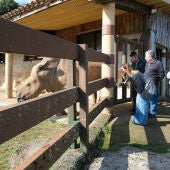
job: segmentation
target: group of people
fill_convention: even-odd
[[[155,56],[155,52],[151,50],[149,50],[145,52],[145,58],[146,62],[140,59],[135,51],[131,52],[130,57],[132,63],[131,65],[127,63],[122,64],[121,67],[122,77],[124,81],[125,84],[129,81],[130,81],[132,85],[132,90],[131,92],[132,96],[132,100],[133,106],[131,111],[134,112],[134,116],[132,117],[132,121],[134,124],[143,125],[147,125],[148,117],[152,118],[156,116],[157,111],[158,93],[158,86],[160,81],[164,78],[165,74],[164,68],[162,63],[158,60],[157,60]]]

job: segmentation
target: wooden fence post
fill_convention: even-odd
[[[67,88],[71,88],[76,85],[75,82],[75,77],[76,79],[75,74],[76,74],[75,69],[76,65],[75,67],[75,61],[71,60],[66,60],[66,64],[67,76]],[[68,117],[68,126],[71,127],[76,120],[76,104],[75,104],[71,106],[66,109],[66,110]],[[75,149],[76,147],[77,149],[77,140],[75,140],[75,141],[71,146],[71,148]]]
[[[86,51],[88,47],[86,44],[82,44],[81,46],[80,44],[79,57],[79,78],[80,96],[80,121],[81,125],[80,132],[80,146],[85,153],[89,152],[88,151],[89,139],[89,123],[88,119],[89,105],[88,97],[89,95],[88,78],[88,55]]]

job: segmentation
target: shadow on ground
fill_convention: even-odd
[[[142,170],[148,170],[152,169],[156,170],[165,169],[169,169],[170,165],[170,153],[160,153],[163,152],[170,152],[170,142],[170,98],[164,98],[159,100],[158,109],[158,113],[156,118],[148,118],[148,126],[142,126],[136,125],[131,122],[131,112],[130,114],[131,103],[126,103],[114,106],[111,110],[112,117],[106,126],[102,129],[101,142],[100,147],[101,145],[103,149],[107,149],[101,151],[101,154],[94,156],[93,160],[89,163],[87,163],[84,169],[87,170],[102,170],[106,169],[109,170],[118,169],[122,169],[135,170],[133,169]]]
[[[158,112],[156,118],[149,118],[148,121],[148,125],[146,126],[142,126],[136,125],[131,122],[131,112],[130,114],[131,103],[126,103],[114,106],[113,109],[113,118],[104,129],[105,137],[103,147],[108,149],[113,147],[116,144],[137,144],[153,146],[160,147],[170,147],[170,132],[169,134],[170,128],[170,98],[164,98],[159,100],[158,105]]]

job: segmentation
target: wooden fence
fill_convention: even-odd
[[[87,47],[87,45],[79,45],[42,32],[31,29],[0,18],[0,35],[1,39],[0,44],[0,51],[7,53],[17,53],[34,55],[54,57],[71,60],[78,61],[80,66],[79,75],[79,85],[71,87],[71,88],[50,94],[42,97],[29,100],[22,103],[16,104],[1,110],[0,111],[0,144],[4,143],[19,134],[27,130],[45,120],[55,114],[62,111],[67,108],[74,105],[78,102],[80,102],[80,116],[79,120],[76,120],[75,111],[69,114],[69,119],[72,120],[70,126],[59,134],[51,139],[45,146],[41,148],[30,157],[18,166],[16,169],[49,169],[56,161],[74,142],[79,136],[80,138],[81,145],[84,152],[88,152],[89,140],[89,126],[105,107],[107,107],[109,103],[116,104],[131,100],[124,95],[121,100],[117,100],[117,87],[115,86],[113,78],[110,77],[88,82],[88,61],[102,62],[109,64],[113,63],[108,55],[100,53]],[[114,93],[112,98],[105,98],[89,112],[88,103],[88,96],[103,88],[104,87],[114,87]],[[49,161],[48,156],[52,151],[52,155]],[[126,92],[123,89],[123,94]],[[126,90],[126,87],[122,88]]]

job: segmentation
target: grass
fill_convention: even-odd
[[[0,170],[7,170],[11,169],[10,164],[10,159],[13,152],[20,147],[25,144],[38,139],[42,139],[49,138],[57,134],[58,133],[67,126],[67,125],[60,123],[57,122],[53,123],[49,120],[47,120],[43,122],[34,127],[27,131],[19,135],[4,143],[0,145]]]

